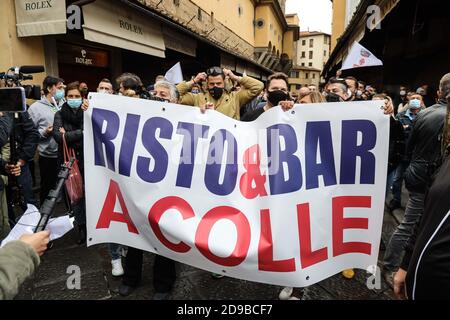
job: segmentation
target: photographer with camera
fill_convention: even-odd
[[[10,231],[9,219],[8,214],[8,207],[6,198],[6,194],[5,185],[6,181],[1,176],[0,181],[0,240],[7,236]],[[13,123],[13,119],[11,115],[0,112],[0,148],[3,148],[4,145],[8,143],[9,136],[12,128]],[[20,166],[12,166],[8,164],[8,162],[0,158],[0,175],[4,175],[6,176],[11,174],[15,176],[19,176],[21,171]],[[0,89],[1,91],[1,84]]]
[[[17,293],[21,284],[30,276],[32,275],[40,263],[40,256],[44,253],[49,242],[49,232],[45,231],[30,235],[23,235],[19,241],[13,241],[0,248],[0,300],[7,299],[13,299]],[[25,94],[18,100],[13,91],[18,91],[3,88],[5,83],[0,78],[0,93],[2,94],[0,100],[0,110],[5,111],[0,113],[0,148],[7,144],[13,127],[13,114],[8,112],[10,105],[21,104],[25,109]],[[0,208],[0,238],[9,233],[9,226],[8,219],[2,219],[7,210],[3,187],[3,180],[0,178],[0,197],[5,205]],[[0,174],[4,175],[8,174],[18,177],[21,173],[21,166],[16,164],[11,165],[0,159]],[[18,108],[18,106],[13,107]]]
[[[57,162],[58,156],[58,145],[53,137],[53,124],[55,115],[60,109],[65,102],[64,98],[65,92],[64,80],[56,77],[48,76],[43,80],[43,89],[44,95],[41,100],[32,104],[28,111],[34,123],[37,127],[40,137],[38,146],[39,156],[39,166],[41,179],[40,186],[40,203],[42,204],[51,189],[55,186],[57,179],[58,166]]]
[[[9,215],[11,219],[15,219],[14,207],[19,205],[24,212],[27,210],[27,204],[31,204],[37,206],[37,202],[34,196],[32,178],[29,165],[34,161],[34,157],[39,139],[39,134],[29,114],[26,110],[25,112],[18,112],[13,115],[13,123],[9,141],[9,148],[10,154],[8,158],[10,164],[14,164],[21,167],[21,174],[17,178],[10,176],[9,182],[7,190],[8,206]],[[12,68],[6,73],[10,78],[6,82],[7,87],[13,88],[21,85],[19,80],[13,81],[14,77],[14,72]]]

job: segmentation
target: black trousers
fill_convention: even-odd
[[[155,255],[155,258],[153,268],[153,285],[156,292],[161,293],[166,293],[171,291],[175,282],[176,278],[175,261],[169,259],[159,255]],[[129,247],[125,260],[125,264],[123,280],[123,284],[133,287],[137,287],[142,277],[143,251],[135,248]]]
[[[58,158],[49,158],[41,156],[39,158],[40,182],[40,204],[42,204],[51,190],[55,188],[57,180],[58,170]]]

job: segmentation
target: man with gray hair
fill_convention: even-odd
[[[176,271],[175,262],[172,260],[160,255],[156,255],[154,260],[153,269],[153,285],[155,293],[153,297],[154,300],[165,300],[169,297],[176,279]],[[136,288],[140,283],[142,278],[143,256],[143,251],[135,248],[129,247],[125,260],[125,265],[124,274],[122,279],[122,283],[119,287],[119,294],[122,296],[129,296]],[[156,83],[149,99],[152,100],[159,100],[171,103],[177,103],[179,96],[177,89],[173,84],[164,80],[161,80]]]
[[[425,196],[431,183],[431,178],[441,164],[442,160],[442,139],[447,110],[447,103],[446,98],[450,92],[450,72],[441,79],[438,93],[439,99],[439,103],[430,107],[418,115],[412,129],[407,149],[407,154],[411,156],[411,162],[405,173],[405,185],[409,192],[409,198],[405,213],[404,219],[393,234],[386,250],[384,261],[385,276],[388,283],[392,283],[392,278],[394,274],[398,269],[402,260],[405,248],[413,232],[415,226],[420,220],[424,210],[424,204]]]
[[[179,94],[177,89],[175,85],[167,81],[163,80],[160,80],[162,81],[159,81],[154,85],[154,89],[152,93],[153,95],[154,96],[164,100],[167,102],[172,103],[177,103],[179,98]]]

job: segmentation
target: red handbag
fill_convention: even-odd
[[[82,199],[84,194],[83,189],[83,181],[78,165],[78,161],[75,156],[74,148],[68,148],[64,133],[62,136],[63,140],[64,156],[64,164],[67,166],[72,158],[76,159],[75,160],[70,171],[68,178],[65,182],[65,188],[72,205],[76,204],[78,202]]]

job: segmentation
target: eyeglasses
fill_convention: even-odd
[[[208,76],[214,76],[221,75],[223,74],[223,70],[221,68],[217,67],[212,67],[208,69],[206,73],[207,73]]]

